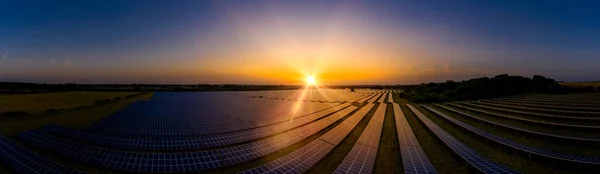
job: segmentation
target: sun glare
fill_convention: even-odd
[[[306,79],[306,83],[309,85],[316,85],[317,81],[316,83],[316,80],[314,76],[307,76]]]

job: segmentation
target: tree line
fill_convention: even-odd
[[[420,103],[441,102],[463,100],[473,100],[506,96],[529,93],[552,93],[556,94],[561,93],[568,93],[569,89],[560,85],[553,79],[538,75],[534,75],[532,78],[502,74],[491,78],[487,77],[477,78],[458,82],[452,81],[447,81],[443,83],[430,83],[417,85],[401,86],[404,91],[400,96],[414,102]]]

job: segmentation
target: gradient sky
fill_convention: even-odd
[[[186,84],[211,83],[278,84],[299,84],[306,74],[314,74],[321,84],[409,84],[434,81],[458,80],[504,73],[527,76],[538,74],[564,81],[585,81],[600,80],[600,13],[598,1],[539,1],[535,0],[497,1],[358,1],[181,1],[154,1],[150,0],[132,1],[38,1],[0,1],[0,81],[103,83],[181,83]]]

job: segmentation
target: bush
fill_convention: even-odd
[[[28,112],[24,111],[8,111],[3,113],[0,115],[7,117],[21,117],[28,116],[29,114]]]

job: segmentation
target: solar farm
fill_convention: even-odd
[[[202,92],[156,92],[150,100],[138,101],[82,129],[52,124],[22,132],[16,137],[0,136],[0,166],[8,172],[21,173],[281,173],[594,173],[600,164],[600,94],[543,95],[539,94],[524,95],[482,100],[426,104],[410,103],[399,97],[401,90],[393,89],[376,90],[360,89],[354,92],[338,89],[306,89],[302,90]]]

